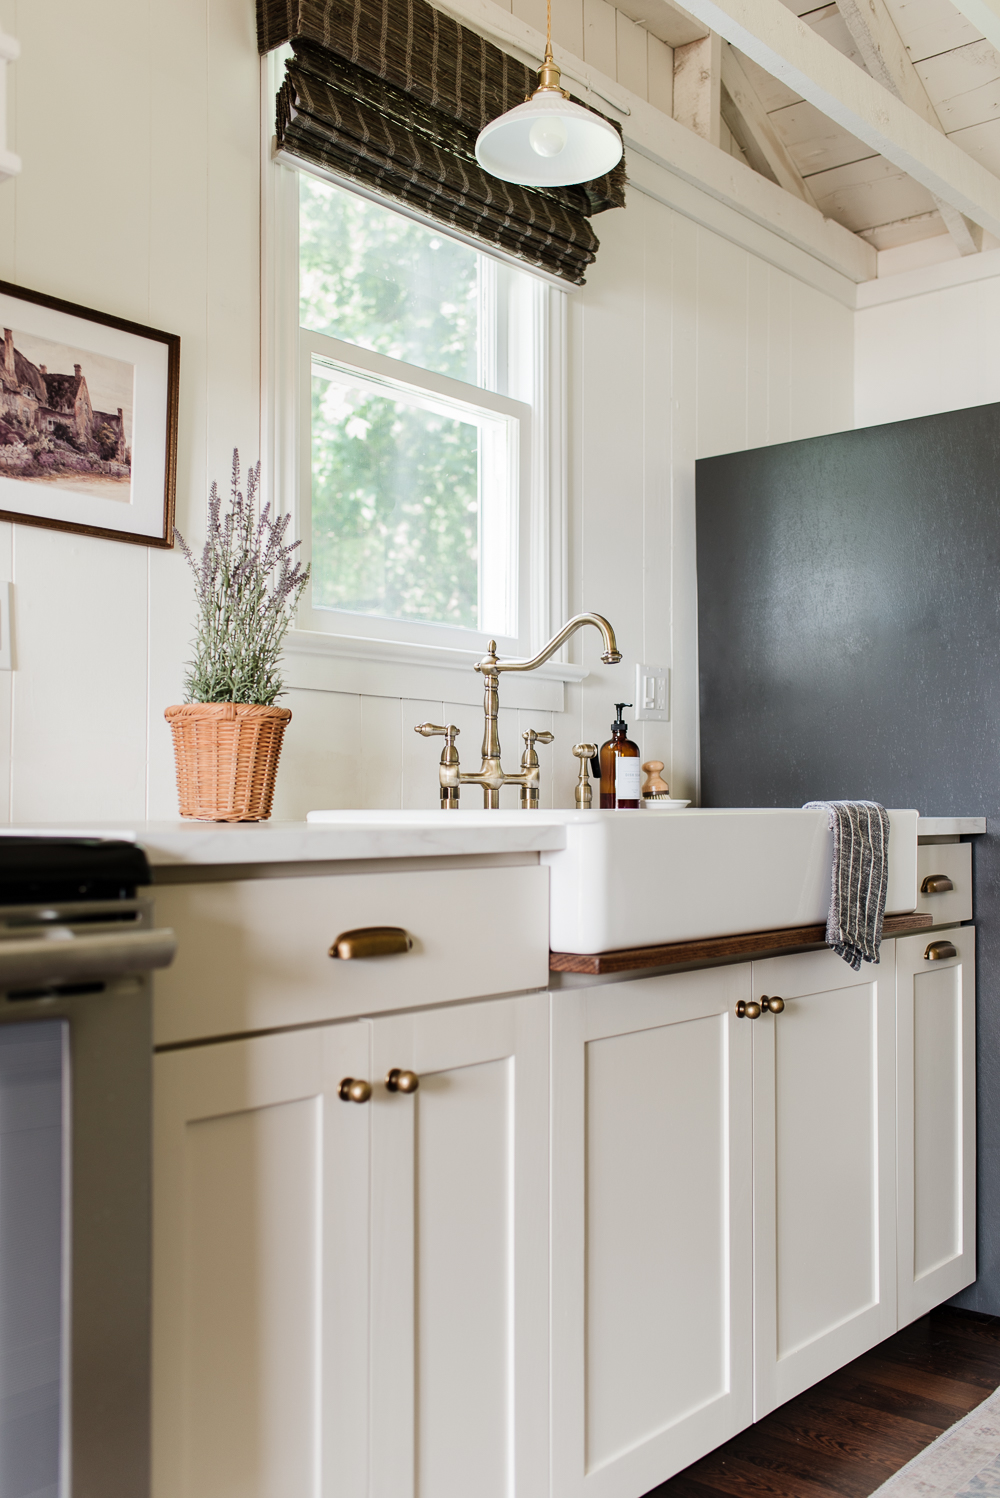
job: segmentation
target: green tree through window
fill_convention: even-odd
[[[312,383],[312,550],[314,606],[476,629],[479,609],[480,433],[476,422],[449,418],[393,392],[380,393],[315,368]],[[474,385],[478,374],[479,254],[390,210],[302,174],[300,180],[300,323],[305,328]]]

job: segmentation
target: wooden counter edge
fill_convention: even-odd
[[[623,949],[597,954],[579,954],[551,951],[549,965],[551,971],[596,975],[708,961],[788,948],[821,945],[825,942],[825,923],[804,926],[630,949]],[[915,932],[932,926],[934,918],[930,914],[914,913],[885,917],[882,936],[887,937]]]

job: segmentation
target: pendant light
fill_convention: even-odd
[[[551,0],[548,0],[546,47],[537,89],[529,99],[486,125],[476,141],[476,159],[484,170],[501,180],[533,187],[562,186],[587,182],[606,174],[618,163],[624,150],[619,132],[601,116],[571,101],[561,86],[560,71],[553,58],[551,43]]]

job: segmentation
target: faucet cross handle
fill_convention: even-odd
[[[429,722],[414,726],[414,731],[425,737],[438,736],[445,737],[449,745],[453,745],[454,741],[460,734],[460,729],[453,724],[443,725],[436,725]]]
[[[445,738],[445,744],[442,750],[439,766],[439,783],[441,810],[458,810],[460,793],[460,764],[459,755],[455,742],[461,730],[453,724],[441,725],[426,722],[414,726],[414,731],[424,737],[441,736]]]

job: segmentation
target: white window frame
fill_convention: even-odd
[[[479,389],[473,392],[481,411],[517,421],[520,428],[517,580],[520,615],[516,635],[497,637],[501,654],[527,656],[539,649],[568,618],[567,455],[567,288],[555,278],[530,272],[522,285],[529,302],[522,317],[513,320],[507,355],[510,397]],[[283,72],[284,48],[262,60],[262,368],[261,455],[265,497],[274,497],[278,509],[292,512],[292,525],[307,556],[310,539],[308,497],[301,488],[311,473],[310,452],[303,435],[310,403],[299,395],[308,388],[313,353],[386,379],[400,378],[400,362],[324,336],[299,332],[299,171],[304,171],[357,192],[357,185],[277,153],[272,133],[273,101]],[[483,682],[470,668],[483,654],[490,634],[314,608],[306,598],[286,639],[285,673],[288,686],[456,702],[479,702]],[[531,674],[507,676],[506,705],[562,711],[565,683],[581,681],[587,671],[558,658]],[[470,386],[420,370],[413,381],[447,398],[469,400]],[[408,215],[444,234],[444,227],[415,212]]]

